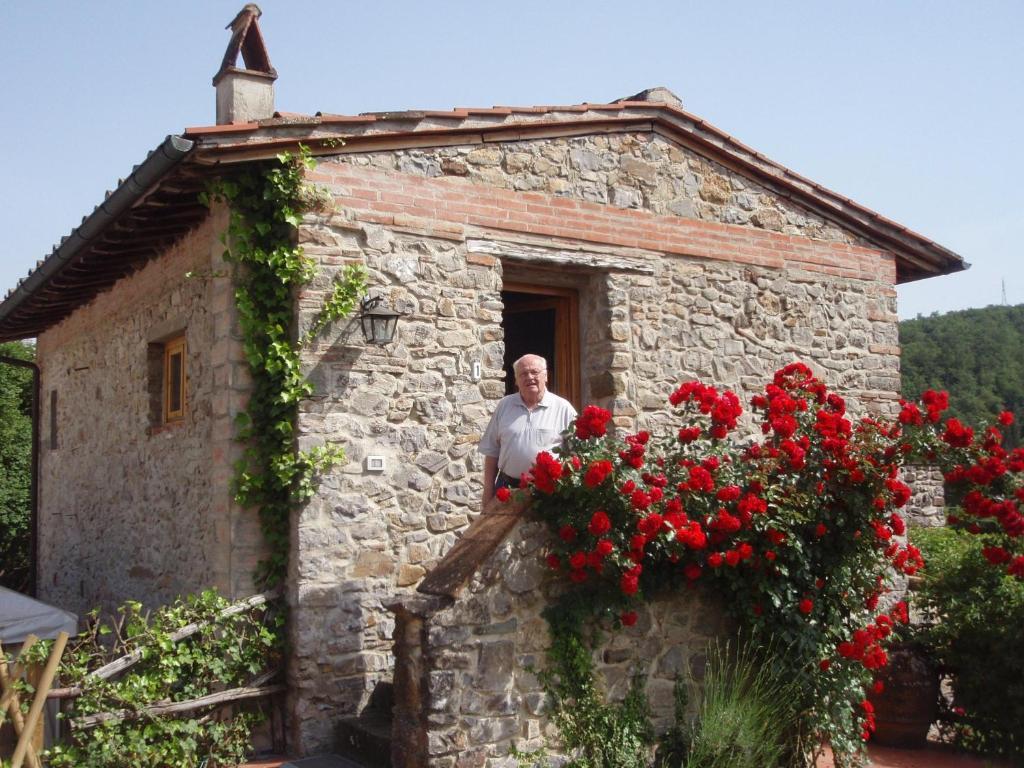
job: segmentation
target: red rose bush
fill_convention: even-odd
[[[696,381],[681,384],[668,398],[678,420],[671,435],[656,438],[644,431],[619,437],[611,434],[611,413],[595,406],[585,407],[556,455],[541,453],[523,484],[534,496],[534,508],[556,532],[546,559],[549,567],[585,595],[597,612],[610,612],[622,626],[635,624],[637,604],[664,591],[703,585],[719,595],[727,611],[752,633],[785,643],[787,672],[806,691],[804,734],[829,739],[835,751],[853,755],[870,735],[875,720],[864,695],[887,660],[885,645],[895,626],[907,620],[906,606],[884,596],[900,574],[914,574],[924,565],[919,551],[906,540],[902,509],[912,492],[898,477],[906,461],[937,463],[961,500],[965,516],[950,523],[981,533],[998,534],[999,546],[989,544],[984,554],[992,564],[1024,578],[1022,482],[1024,451],[1006,452],[996,426],[979,434],[954,419],[942,420],[949,401],[943,393],[927,392],[918,403],[903,402],[896,421],[849,417],[842,397],[830,392],[805,364],[795,363],[782,368],[750,404],[761,437],[743,444],[734,437],[743,411],[737,395]]]

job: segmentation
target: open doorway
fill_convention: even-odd
[[[543,286],[524,283],[506,282],[502,294],[504,306],[502,325],[504,329],[505,349],[506,395],[516,391],[512,363],[525,354],[541,354],[548,362],[548,389],[570,401],[576,408],[580,409],[578,293],[574,289]]]

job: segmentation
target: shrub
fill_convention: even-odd
[[[784,764],[791,748],[790,739],[798,724],[798,716],[791,704],[798,699],[792,682],[783,681],[775,670],[779,668],[773,654],[760,652],[753,644],[741,642],[715,642],[708,645],[707,662],[696,718],[692,722],[687,719],[687,687],[681,679],[676,684],[676,726],[661,740],[656,762],[659,768],[762,768]]]
[[[28,369],[0,363],[0,585],[17,591],[28,592],[32,587],[30,562],[31,474],[32,426],[31,422],[32,374]],[[34,358],[34,348],[19,342],[0,343],[0,355],[28,361]]]
[[[208,709],[185,712],[177,716],[158,716],[146,711],[150,705],[190,701],[218,691],[246,685],[264,670],[274,670],[281,662],[276,617],[263,606],[229,613],[227,601],[211,590],[200,595],[182,599],[149,614],[136,602],[126,602],[119,610],[118,620],[111,626],[101,623],[94,611],[88,629],[71,640],[60,664],[60,685],[80,687],[81,693],[66,710],[72,740],[48,750],[47,761],[54,768],[119,768],[130,765],[139,768],[213,768],[238,764],[248,750],[251,728],[259,720],[258,713],[237,709],[223,718]],[[136,652],[141,659],[118,676],[106,680],[91,674],[111,661]],[[30,650],[30,659],[43,664],[51,642],[41,642]],[[175,632],[199,623],[200,629],[175,643]],[[103,715],[104,722],[90,728],[75,720]]]
[[[913,596],[932,623],[921,633],[921,639],[938,663],[952,672],[953,699],[943,716],[951,723],[954,735],[962,746],[991,754],[1024,758],[1024,648],[1021,632],[1024,627],[1024,582],[994,568],[978,550],[976,538],[966,533],[951,529],[915,529],[911,534],[925,554],[928,565],[922,588]]]

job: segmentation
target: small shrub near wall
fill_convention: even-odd
[[[676,683],[676,726],[659,741],[655,764],[661,768],[761,768],[784,765],[791,752],[790,733],[797,725],[798,714],[795,708],[787,705],[800,700],[793,680],[784,680],[772,648],[758,648],[753,643],[741,637],[709,643],[705,670],[695,717],[689,717],[687,687],[681,680]]]
[[[964,747],[993,755],[1009,756],[1024,762],[1024,604],[1024,582],[993,568],[973,536],[953,529],[915,529],[911,536],[924,552],[928,565],[922,587],[914,594],[914,600],[932,623],[922,631],[921,638],[936,661],[952,673],[952,700],[945,702],[942,717],[957,742]]]

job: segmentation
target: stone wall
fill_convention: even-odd
[[[366,348],[356,324],[343,322],[303,354],[317,392],[300,414],[300,443],[339,442],[348,450],[349,463],[325,477],[318,494],[294,520],[292,557],[293,707],[296,743],[306,750],[330,748],[335,720],[361,710],[378,681],[390,679],[392,619],[382,604],[409,591],[449,548],[479,509],[481,464],[475,445],[503,389],[502,283],[507,279],[573,288],[580,294],[581,399],[610,407],[620,428],[662,428],[667,394],[683,379],[698,378],[737,389],[745,400],[780,365],[802,358],[847,397],[854,409],[892,412],[899,387],[893,257],[713,163],[648,134],[503,143],[490,147],[376,153],[323,159],[310,178],[334,195],[336,210],[307,217],[299,235],[305,250],[320,263],[321,277],[299,299],[299,325],[310,323],[333,277],[348,262],[366,264],[374,291],[403,313],[397,341],[385,349]],[[364,462],[369,454],[386,458],[383,473],[368,472]]]
[[[720,164],[655,134],[626,133],[521,142],[499,142],[483,147],[458,146],[360,154],[346,161],[416,176],[461,178],[482,186],[526,192],[539,192],[625,209],[647,210],[655,214],[751,227],[825,241],[859,243],[857,237]]]
[[[546,697],[532,669],[544,669],[550,632],[542,613],[558,594],[542,562],[547,529],[537,522],[525,522],[489,557],[456,602],[421,597],[405,600],[394,608],[398,617],[396,654],[402,674],[396,676],[395,738],[392,755],[395,768],[514,768],[516,761],[507,757],[510,746],[529,752],[545,748],[557,753],[557,734],[544,714]],[[713,597],[700,590],[686,590],[640,607],[637,625],[616,631],[607,626],[602,645],[594,650],[595,671],[610,701],[622,700],[637,675],[643,680],[656,731],[662,733],[674,723],[674,684],[680,679],[691,685],[702,679],[707,643],[729,630]],[[690,702],[699,700],[691,690]]]
[[[908,524],[912,526],[937,527],[945,524],[945,509],[944,480],[940,470],[933,466],[913,466],[903,469],[903,480],[909,485],[913,492],[905,510]]]
[[[234,316],[230,276],[211,276],[223,267],[216,232],[224,224],[221,213],[190,234],[163,256],[122,281],[37,339],[42,377],[39,587],[41,598],[82,615],[94,607],[109,609],[130,597],[151,606],[212,586],[232,595],[252,594],[251,571],[262,545],[254,515],[245,515],[231,505],[229,485],[236,448],[231,441],[232,418],[245,395],[247,381],[237,342],[231,335]],[[149,345],[184,330],[187,344],[187,411],[183,421],[163,426],[153,414],[150,387],[161,366],[154,366]]]

